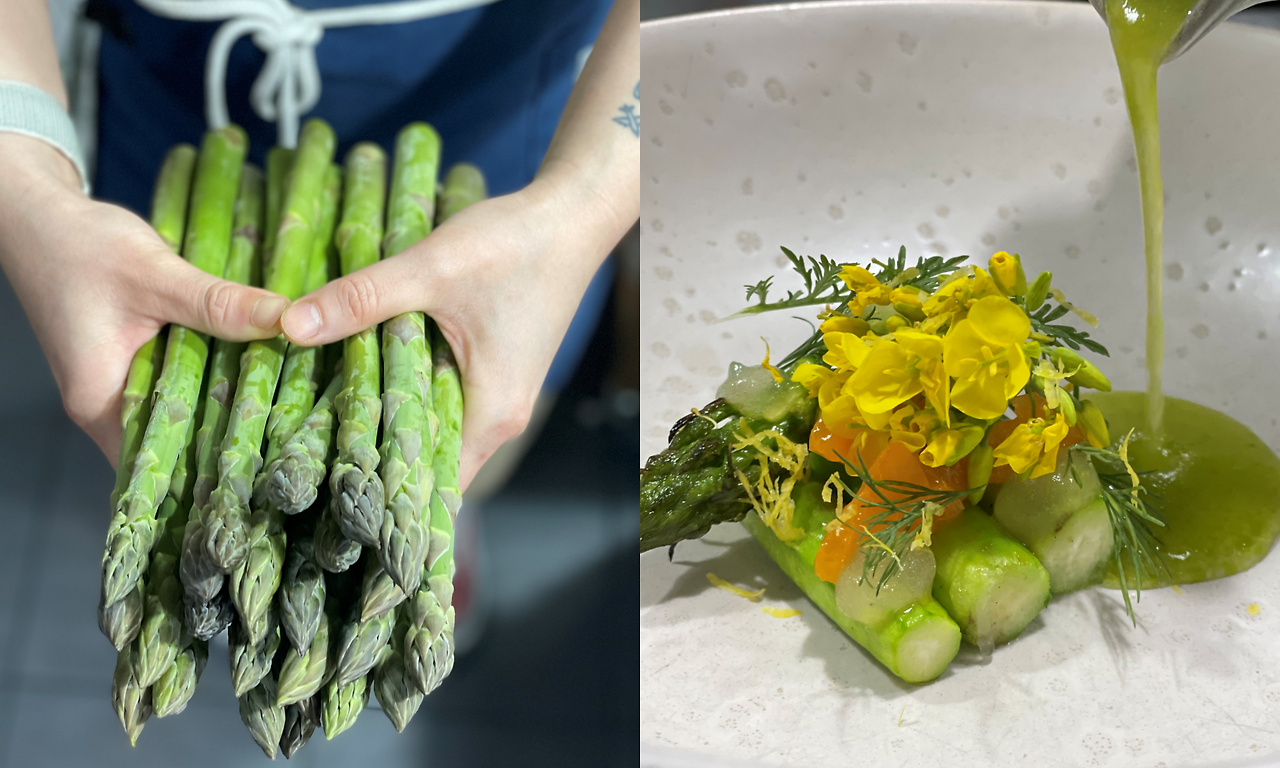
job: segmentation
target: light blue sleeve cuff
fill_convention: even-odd
[[[90,191],[88,177],[74,126],[69,116],[56,99],[41,89],[22,82],[0,80],[0,132],[17,133],[44,141],[58,150],[70,160],[80,175],[86,196]]]

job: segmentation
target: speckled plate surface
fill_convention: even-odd
[[[1104,367],[1120,389],[1144,387],[1141,231],[1131,140],[1104,26],[1086,4],[960,2],[952,3],[837,3],[747,10],[651,23],[643,28],[642,457],[660,450],[673,420],[711,399],[731,360],[759,361],[766,336],[778,357],[806,335],[808,327],[783,315],[715,323],[743,305],[743,285],[780,271],[781,246],[849,261],[891,256],[904,243],[911,257],[1015,251],[1103,321],[1099,337],[1113,352]],[[1169,766],[1267,763],[1280,745],[1280,555],[1233,579],[1143,593],[1137,630],[1127,625],[1117,593],[1096,588],[1054,601],[1022,638],[985,659],[966,648],[941,680],[920,688],[899,683],[811,606],[740,527],[724,525],[703,540],[640,558],[641,743],[692,755],[800,766],[899,765]],[[1274,448],[1280,447],[1280,84],[1280,36],[1229,24],[1162,71],[1161,98],[1166,194],[1167,391],[1227,412],[1249,425]],[[739,584],[766,588],[764,602],[756,604],[709,587],[707,571]],[[802,616],[779,620],[761,612],[762,605],[798,607]]]

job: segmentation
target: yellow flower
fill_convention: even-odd
[[[932,434],[942,423],[930,409],[920,410],[910,403],[906,403],[892,412],[888,420],[888,428],[891,441],[904,443],[912,452],[919,452],[926,446]]]
[[[1020,296],[1026,292],[1027,282],[1019,257],[1002,251],[993,255],[988,263],[991,275],[1003,293],[1008,296]]]
[[[820,329],[824,334],[833,333],[851,333],[858,336],[864,335],[869,328],[868,324],[860,318],[849,317],[844,315],[836,314],[824,320],[820,325]]]
[[[1093,402],[1087,400],[1082,403],[1082,408],[1078,415],[1077,424],[1081,429],[1088,443],[1095,448],[1105,448],[1109,446],[1110,442],[1108,426],[1101,412]]]
[[[950,426],[949,414],[950,402],[950,382],[943,365],[944,344],[942,339],[931,334],[904,329],[895,333],[894,339],[914,357],[913,363],[924,394],[929,404],[941,417],[945,425]]]
[[[951,404],[962,412],[976,419],[994,419],[1007,409],[1009,399],[1016,395],[1029,381],[1030,371],[1022,346],[1030,331],[1030,322],[1022,310],[1005,297],[989,296],[978,300],[972,306],[966,319],[958,322],[944,339],[944,363],[946,373],[957,381],[951,392]]]
[[[853,300],[849,302],[851,308],[859,315],[871,304],[886,305],[890,303],[892,290],[889,286],[883,284],[864,267],[850,264],[844,266],[840,276],[847,286],[856,293]]]
[[[792,375],[792,381],[806,387],[811,398],[817,397],[820,388],[835,372],[826,366],[810,363],[803,363],[796,368]]]
[[[924,302],[922,308],[926,318],[919,326],[920,330],[930,333],[934,333],[963,319],[974,302],[988,296],[1002,296],[1001,292],[989,274],[978,267],[969,267],[963,272],[959,272]]]
[[[771,364],[770,359],[771,351],[767,340],[763,337],[760,339],[765,343],[766,349],[765,355],[761,364],[762,368],[769,372],[777,383],[781,383],[784,381],[783,374],[776,367]]]
[[[1040,418],[1034,418],[1014,428],[1011,434],[994,450],[995,466],[1009,465],[1014,472],[1021,475],[1030,470],[1032,478],[1052,473],[1056,465],[1059,445],[1066,436],[1069,429],[1062,414],[1058,413],[1051,424]]]
[[[921,392],[923,387],[913,362],[913,357],[907,349],[892,339],[886,338],[877,340],[853,375],[846,389],[855,396],[859,410],[866,416],[873,428],[882,428],[888,414],[900,405]]]
[[[952,429],[946,429],[933,433],[928,445],[920,453],[921,461],[929,467],[951,466],[972,452],[982,441],[986,434],[984,427],[971,424],[964,424]]]
[[[823,339],[824,343],[828,350],[823,357],[824,362],[833,367],[842,370],[856,370],[863,362],[871,348],[870,343],[875,339],[864,339],[852,333],[825,333]]]
[[[864,416],[859,412],[854,398],[848,395],[839,395],[821,409],[823,420],[830,432],[838,436],[851,439],[857,437],[860,431],[864,431],[868,428]]]

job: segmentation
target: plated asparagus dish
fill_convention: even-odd
[[[173,325],[138,351],[129,371],[121,417],[123,438],[104,557],[99,626],[118,651],[112,702],[130,741],[135,744],[148,718],[179,714],[191,699],[205,669],[210,639],[227,630],[233,684],[241,719],[266,754],[292,756],[320,726],[329,739],[351,727],[373,694],[398,732],[453,668],[453,526],[461,502],[458,469],[463,404],[461,382],[450,347],[430,318],[413,311],[327,347],[303,347],[277,338],[247,343],[228,342]],[[415,122],[399,132],[392,164],[376,144],[357,143],[338,167],[333,130],[321,120],[305,124],[296,150],[271,149],[265,172],[245,162],[247,138],[236,125],[208,132],[199,151],[184,144],[169,151],[156,183],[150,223],[171,248],[200,269],[239,283],[261,286],[291,300],[418,243],[437,225],[486,194],[484,179],[474,166],[458,164],[439,182],[441,139],[430,126]]]
[[[964,640],[986,650],[1015,639],[1055,596],[1098,583],[1110,574],[1122,591],[1129,613],[1142,588],[1167,581],[1158,537],[1165,528],[1161,500],[1131,459],[1134,435],[1107,423],[1109,380],[1085,355],[1107,355],[1104,347],[1065,318],[1094,325],[1093,315],[1069,302],[1046,271],[1029,282],[1019,255],[997,252],[984,267],[934,256],[909,265],[905,255],[864,266],[796,256],[784,250],[805,288],[771,301],[772,278],[748,287],[745,315],[822,304],[818,327],[807,341],[776,364],[732,365],[716,400],[677,422],[665,451],[650,457],[641,473],[641,551],[700,537],[716,524],[741,521],[779,567],[833,622],[895,675],[913,684],[933,680],[945,671]]]

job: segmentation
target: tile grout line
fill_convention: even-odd
[[[23,559],[23,574],[34,574],[30,580],[19,579],[13,588],[20,594],[15,606],[12,626],[4,639],[3,648],[9,657],[0,673],[0,680],[5,689],[12,692],[9,698],[14,704],[0,716],[0,767],[8,765],[13,732],[18,715],[16,704],[22,691],[25,676],[22,663],[31,634],[34,605],[33,601],[21,599],[21,592],[25,590],[29,596],[39,589],[42,570],[39,566],[43,559],[48,543],[47,529],[38,516],[30,532]],[[56,437],[51,441],[41,466],[40,478],[43,482],[36,485],[33,496],[39,499],[43,489],[51,486],[58,476],[60,464],[52,460],[64,449],[69,435],[66,421],[54,415]]]

